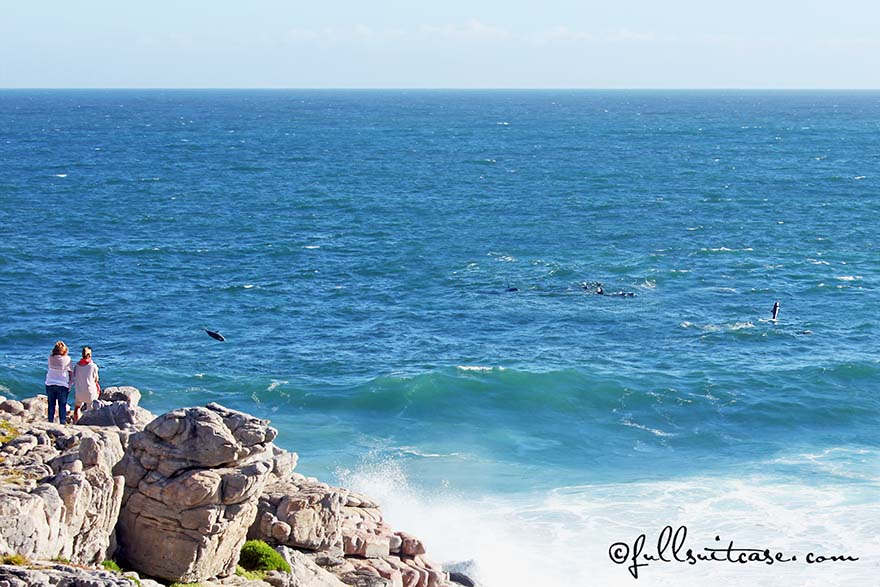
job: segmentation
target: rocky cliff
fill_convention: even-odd
[[[0,565],[0,587],[37,586],[158,585],[152,581],[283,587],[340,587],[344,585],[371,587],[444,587],[455,585],[447,574],[425,557],[426,548],[420,540],[385,524],[379,505],[368,497],[295,473],[297,455],[275,446],[276,431],[264,420],[214,404],[174,410],[155,418],[139,405],[140,393],[132,387],[104,389],[97,409],[86,413],[78,426],[45,423],[46,401],[44,395],[22,401],[0,398],[0,556],[19,565]],[[240,550],[246,538],[262,540],[273,546],[291,565],[291,572],[272,571],[258,580],[235,576]],[[107,559],[117,559],[130,574],[112,573],[95,567]]]

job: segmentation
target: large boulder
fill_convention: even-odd
[[[273,441],[277,432],[265,421],[212,403],[205,407],[174,410],[156,418],[144,430],[131,436],[128,452],[118,468],[125,478],[125,494],[117,528],[117,538],[121,556],[133,569],[148,575],[173,581],[194,582],[231,574],[235,569],[240,549],[257,512],[257,501],[274,467]]]
[[[143,408],[124,401],[107,401],[99,399],[92,402],[91,408],[82,412],[77,424],[90,426],[113,427],[133,432],[143,430],[154,418],[153,414]]]
[[[141,397],[141,392],[137,388],[130,386],[111,386],[101,390],[99,397],[100,400],[108,402],[122,402],[127,404],[133,408],[138,407]]]
[[[248,538],[263,540],[270,544],[315,551],[324,550],[336,550],[341,552],[343,548],[343,537],[341,529],[343,510],[348,494],[347,490],[330,486],[294,473],[284,480],[276,480],[266,487],[259,500],[259,512],[248,534]]]

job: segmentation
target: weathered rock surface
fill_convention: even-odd
[[[285,480],[278,480],[268,486],[260,498],[259,513],[249,532],[249,538],[262,540],[279,546],[277,550],[283,553],[298,552],[290,548],[313,552],[312,561],[335,574],[343,583],[351,585],[401,587],[440,587],[448,584],[448,574],[422,557],[426,549],[420,540],[404,532],[395,532],[385,522],[376,502],[363,495],[322,483],[293,473]],[[278,580],[278,587],[287,586]]]
[[[61,564],[53,564],[49,566],[40,565],[37,569],[6,565],[0,565],[0,587],[135,587],[139,584],[143,587],[154,587],[159,585],[152,581],[138,579],[139,583],[132,578],[107,571],[92,569],[84,569]]]
[[[271,442],[277,433],[266,421],[210,403],[207,407],[175,410],[158,417],[141,432],[131,436],[128,453],[117,469],[125,476],[125,496],[117,527],[117,537],[122,558],[133,568],[148,575],[175,581],[194,582],[217,576],[229,575],[234,571],[242,544],[257,512],[257,501],[275,466]]]
[[[343,583],[333,574],[324,569],[316,563],[308,556],[302,552],[281,546],[276,549],[291,566],[291,573],[275,572],[266,577],[264,581],[275,587],[345,587]]]
[[[110,386],[112,387],[103,388],[98,399],[108,402],[124,402],[133,408],[138,407],[142,394],[137,388],[130,386]]]
[[[46,396],[20,401],[0,398],[0,420],[12,424],[0,432],[5,440],[0,447],[0,553],[18,553],[42,562],[29,569],[0,566],[0,587],[132,585],[133,581],[123,575],[44,562],[60,556],[82,565],[93,565],[113,557],[144,575],[179,582],[200,582],[203,587],[451,587],[450,575],[424,558],[425,545],[414,536],[393,530],[384,520],[378,503],[368,497],[294,472],[299,457],[272,444],[276,434],[266,421],[216,405],[175,410],[155,419],[139,406],[140,394],[136,388],[106,388],[94,409],[85,412],[78,427],[46,423]],[[245,536],[272,543],[291,565],[292,573],[271,572],[261,582],[233,575]],[[140,577],[142,587],[157,587],[157,582]],[[466,575],[458,574],[459,584],[468,584]]]
[[[298,474],[292,474],[285,480],[277,480],[266,487],[260,498],[258,515],[248,534],[249,539],[261,539],[270,544],[312,550],[342,550],[343,538],[341,531],[342,511],[348,491],[312,481]]]
[[[58,425],[41,421],[29,422],[32,404],[14,415],[8,411],[6,420],[20,433],[0,447],[0,552],[18,553],[30,557],[54,558],[60,556],[81,564],[95,564],[106,559],[123,494],[123,480],[111,472],[124,454],[120,435],[112,431]]]
[[[134,432],[142,430],[155,418],[150,412],[138,406],[133,406],[124,401],[116,401],[110,402],[99,399],[94,401],[91,409],[82,412],[78,422],[79,425],[90,426],[113,427]]]

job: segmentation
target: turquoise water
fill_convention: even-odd
[[[214,400],[273,420],[284,446],[300,452],[302,472],[428,502],[474,500],[499,517],[524,516],[563,541],[586,534],[581,521],[601,507],[643,529],[684,514],[662,498],[699,479],[719,487],[701,503],[729,494],[729,483],[752,478],[756,501],[725,505],[726,511],[772,517],[781,486],[840,495],[844,510],[819,523],[819,545],[873,536],[880,522],[833,531],[877,496],[880,365],[877,288],[880,277],[880,93],[753,92],[109,91],[1,91],[0,110],[0,395],[26,397],[42,391],[45,357],[56,339],[93,346],[104,384],[135,384],[153,412]],[[791,520],[817,513],[807,500],[779,519],[777,531],[801,539]],[[632,292],[633,297],[597,296],[580,284],[599,281],[607,292]],[[605,542],[597,539],[594,574],[606,565]],[[442,522],[421,529],[437,543],[444,543]],[[423,524],[421,512],[400,513],[404,523]],[[215,342],[200,329],[220,330],[228,342]],[[775,300],[782,304],[778,323],[767,321]],[[653,514],[636,515],[649,494]],[[707,508],[687,522],[712,519]]]

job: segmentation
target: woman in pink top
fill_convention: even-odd
[[[71,359],[68,354],[68,348],[64,342],[59,340],[55,344],[48,360],[48,370],[45,380],[46,393],[48,397],[48,422],[54,422],[56,406],[57,403],[60,424],[66,424],[67,418],[67,404],[70,387],[72,383],[72,370]]]
[[[82,358],[75,366],[73,372],[73,377],[75,388],[75,406],[73,420],[75,425],[78,421],[80,408],[87,409],[92,409],[92,402],[98,398],[100,392],[98,372],[98,366],[92,362],[92,349],[89,347],[83,347],[82,352]]]

